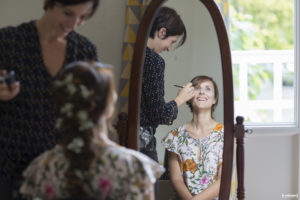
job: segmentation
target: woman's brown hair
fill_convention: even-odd
[[[155,18],[150,32],[150,38],[154,38],[155,36],[155,32],[158,31],[162,28],[166,28],[166,34],[164,38],[164,39],[168,37],[169,36],[175,36],[179,35],[179,36],[183,35],[178,45],[179,46],[183,45],[185,42],[187,35],[185,26],[180,16],[174,9],[167,7],[163,7],[159,9],[158,13]]]
[[[76,196],[85,194],[84,188],[82,186],[84,181],[88,181],[90,176],[88,174],[89,167],[95,157],[95,153],[92,147],[92,140],[94,136],[93,129],[98,123],[99,119],[105,112],[109,104],[112,100],[114,91],[114,83],[112,70],[107,66],[100,63],[74,62],[69,65],[59,74],[57,79],[53,86],[53,100],[56,106],[57,114],[57,122],[56,124],[63,133],[60,144],[64,148],[64,153],[70,164],[65,174],[67,181],[67,189],[70,194]],[[78,152],[72,150],[69,146],[75,138],[79,138],[84,143]],[[79,113],[87,114],[85,120],[79,117]],[[84,178],[80,177],[78,172],[85,175]],[[70,107],[67,111],[66,107]]]
[[[212,82],[214,89],[215,104],[212,105],[211,112],[211,117],[214,118],[213,113],[214,112],[217,105],[218,105],[219,93],[217,85],[215,81],[211,77],[203,75],[199,75],[199,76],[194,77],[191,81],[193,87],[194,87],[205,81],[209,81]],[[193,110],[192,106],[191,101],[186,102],[191,110],[192,113],[193,111]]]
[[[91,2],[93,3],[92,11],[89,15],[88,18],[92,17],[93,13],[94,14],[98,7],[100,0],[46,0],[44,4],[44,10],[46,10],[50,8],[50,9],[53,8],[56,3],[59,3],[65,6],[77,5],[82,3]]]

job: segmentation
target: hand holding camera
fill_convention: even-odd
[[[5,73],[5,71],[0,71],[0,99],[1,101],[5,101],[13,99],[19,93],[20,87],[19,83],[16,80],[14,71],[9,71],[11,72]],[[16,83],[18,84],[15,84]]]
[[[14,71],[10,71],[10,72],[2,76],[2,82],[6,83],[10,91],[12,90],[12,86],[14,82],[15,83],[16,82],[15,73]]]

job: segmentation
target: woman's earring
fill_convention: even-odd
[[[160,39],[164,39],[166,35],[166,33],[167,32],[163,31],[159,33]]]
[[[159,36],[160,39],[164,39],[165,35],[164,33],[161,33]]]

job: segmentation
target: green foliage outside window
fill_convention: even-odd
[[[230,9],[231,27],[230,25],[231,33],[231,46],[232,50],[274,50],[293,49],[293,30],[294,32],[293,23],[293,6],[294,0],[230,0]]]
[[[294,0],[230,0],[230,33],[231,49],[232,51],[239,50],[294,50],[294,43],[293,39],[294,35]],[[249,100],[255,100],[260,96],[263,85],[273,85],[273,67],[269,64],[258,64],[256,65],[247,66],[248,82],[248,96]],[[290,69],[285,65],[283,68],[283,86],[292,87],[294,80],[294,71]],[[238,64],[233,64],[233,73],[235,92],[240,87],[238,75],[240,70]],[[265,116],[260,119],[263,121],[269,121],[273,113],[269,113],[265,110],[260,110],[258,114],[260,116]],[[235,94],[235,102],[240,99],[240,95],[237,91]],[[245,116],[248,122],[252,121],[249,116]]]
[[[248,67],[248,98],[251,100],[255,100],[260,93],[262,87],[265,82],[268,82],[272,84],[273,80],[273,76],[272,67],[270,67],[263,65],[258,64],[250,67]]]

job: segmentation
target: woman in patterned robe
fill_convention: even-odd
[[[218,197],[220,186],[224,137],[223,125],[214,120],[213,116],[213,112],[217,105],[219,96],[216,84],[212,78],[205,76],[197,76],[191,81],[195,89],[195,97],[187,103],[189,105],[193,114],[193,117],[191,121],[171,131],[162,141],[163,146],[168,150],[168,161],[170,172],[171,181],[177,194],[177,198],[186,200],[207,199],[218,199]]]
[[[162,174],[163,170],[160,165],[146,156],[139,152],[125,148],[111,141],[108,136],[107,124],[108,120],[112,115],[117,97],[114,86],[113,73],[109,66],[99,63],[76,62],[71,64],[62,72],[53,85],[53,100],[56,106],[57,114],[56,128],[62,131],[63,134],[61,142],[53,148],[43,153],[34,160],[23,173],[25,180],[21,187],[21,193],[29,197],[33,197],[48,200],[61,199],[73,197],[92,197],[96,199],[107,200],[153,200],[153,185],[157,178]]]

